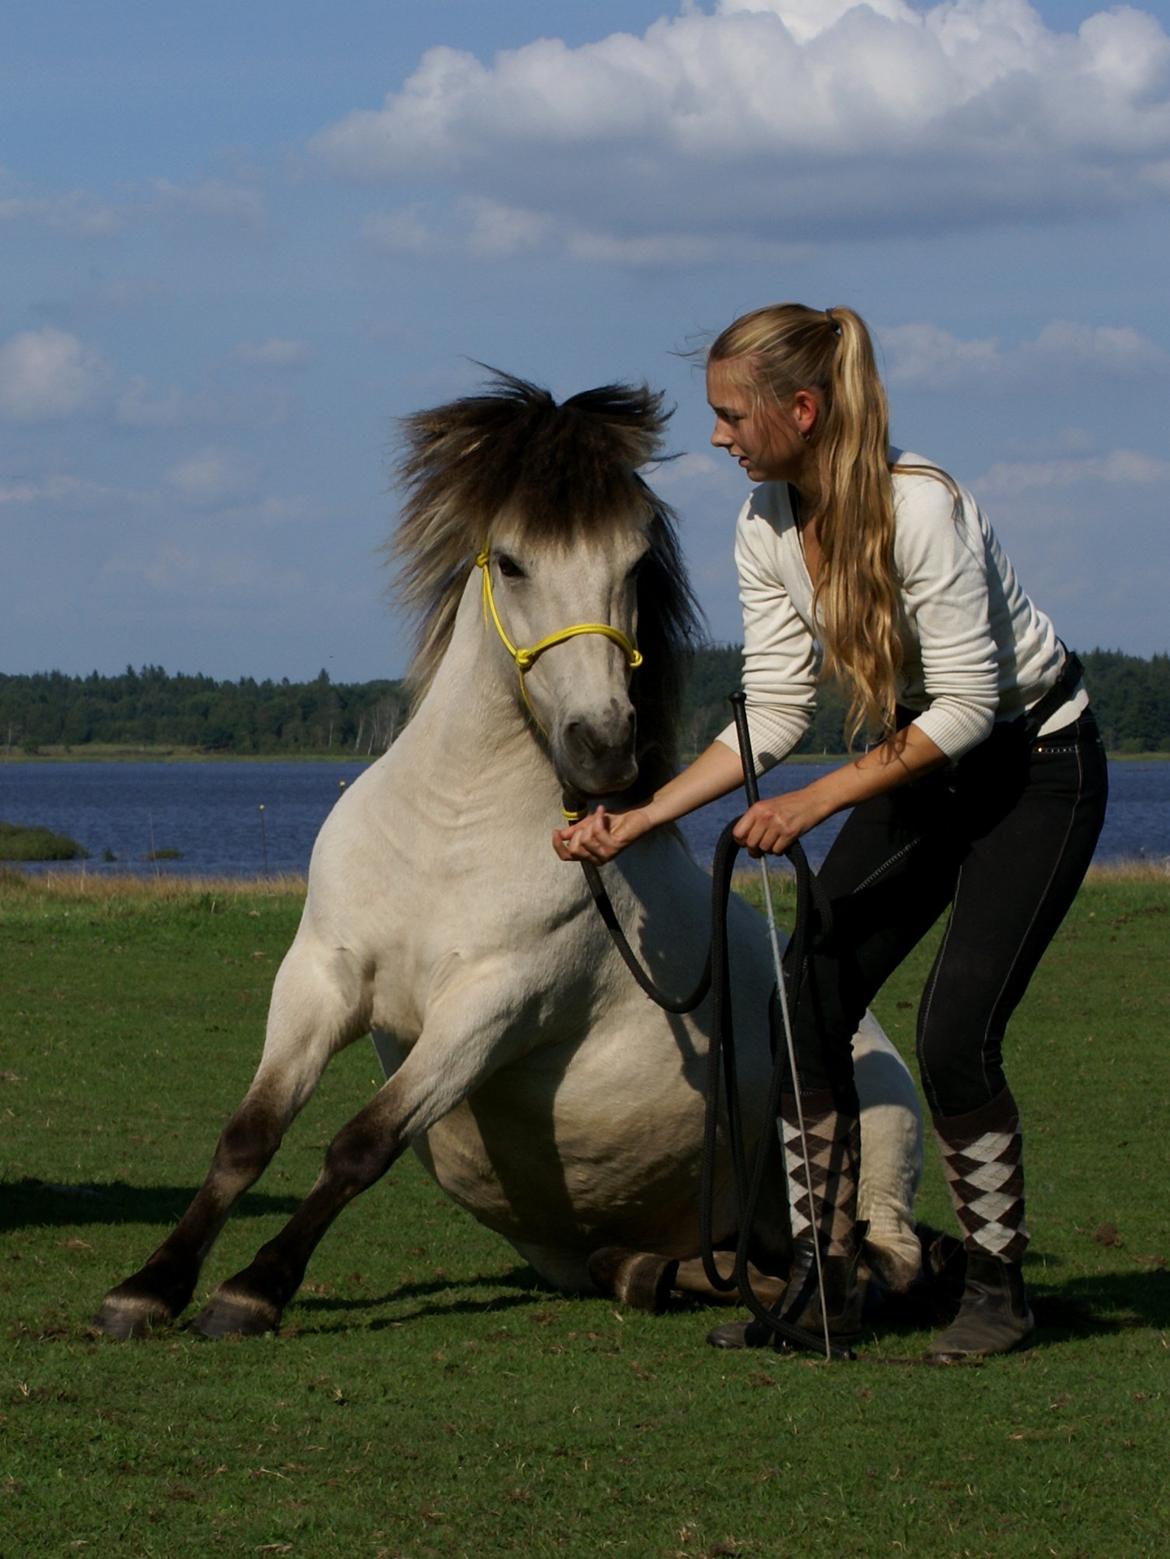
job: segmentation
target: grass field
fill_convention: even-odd
[[[543,1292],[510,1249],[447,1204],[410,1158],[349,1210],[322,1246],[280,1338],[206,1345],[177,1330],[131,1346],[96,1341],[85,1325],[107,1287],[137,1265],[183,1208],[257,1057],[269,984],[300,913],[298,884],[108,883],[4,873],[0,887],[0,1555],[112,1554],[475,1555],[1161,1554],[1170,1542],[1165,1467],[1170,1457],[1170,1288],[1165,1129],[1169,883],[1165,875],[1097,875],[1083,893],[1015,1021],[1009,1063],[1026,1122],[1032,1244],[1027,1270],[1043,1333],[1031,1352],[949,1371],[915,1366],[922,1334],[868,1338],[856,1364],[717,1353],[702,1344],[715,1312],[684,1308],[656,1319]],[[208,1287],[244,1263],[312,1183],[325,1143],[375,1086],[373,1055],[363,1042],[337,1061],[269,1172],[229,1226],[208,1267]],[[909,1046],[927,948],[883,992],[877,1012],[899,1045]],[[940,1172],[930,1160],[922,1215],[948,1223]]]

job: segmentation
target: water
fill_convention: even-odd
[[[0,765],[0,820],[40,824],[80,842],[92,857],[83,865],[87,872],[247,876],[306,871],[314,838],[342,789],[363,771],[361,762],[61,763]],[[151,852],[180,851],[181,859],[150,862]]]
[[[1121,860],[1148,860],[1170,865],[1170,761],[1109,762],[1110,797],[1107,818],[1093,859],[1098,864]],[[708,865],[723,826],[745,809],[741,796],[718,801],[684,823],[684,831],[696,856]],[[763,778],[759,787],[763,796],[800,788],[832,770],[835,764],[780,765]],[[816,868],[823,861],[847,814],[832,816],[802,840],[809,862]]]
[[[245,876],[306,871],[315,835],[343,788],[361,773],[363,764],[356,762],[18,763],[0,765],[0,821],[42,825],[79,841],[91,854],[86,863],[54,863],[53,869],[83,869],[92,873],[166,873]],[[1095,856],[1098,862],[1135,858],[1170,862],[1170,761],[1112,763],[1110,812]],[[743,809],[739,797],[728,797],[683,822],[683,830],[697,858],[708,864],[722,826]],[[765,795],[800,787],[829,770],[827,765],[781,765],[766,777],[761,789]],[[842,821],[833,817],[804,840],[813,866],[821,862]],[[181,860],[149,862],[153,850],[178,850]]]

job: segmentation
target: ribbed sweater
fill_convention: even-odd
[[[901,591],[903,664],[897,690],[898,703],[917,712],[914,722],[952,761],[986,738],[996,722],[1015,719],[1053,687],[1065,655],[1050,619],[1030,601],[978,503],[961,488],[958,506],[946,483],[926,473],[894,473],[894,570]],[[767,481],[753,490],[738,518],[735,553],[744,623],[744,684],[753,751],[761,773],[791,752],[808,728],[816,702],[818,651],[812,608],[813,592],[787,483]],[[1068,723],[1088,701],[1082,690],[1044,724],[1046,732]],[[938,469],[917,455],[894,451],[899,463]],[[738,751],[734,725],[729,725],[717,739]]]

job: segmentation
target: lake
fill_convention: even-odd
[[[92,857],[85,863],[54,863],[52,868],[105,873],[166,873],[245,876],[306,871],[315,835],[343,788],[362,773],[362,762],[206,762],[202,763],[40,762],[0,764],[0,821],[43,825],[80,842]],[[1170,863],[1170,761],[1111,762],[1111,808],[1096,855],[1097,862],[1136,858]],[[743,809],[740,798],[728,797],[686,820],[682,828],[697,858],[708,864],[722,826]],[[831,766],[781,765],[764,779],[762,792],[770,794],[803,786]],[[813,866],[820,864],[842,820],[834,817],[803,841]],[[152,862],[146,858],[155,850],[178,850],[182,859]]]

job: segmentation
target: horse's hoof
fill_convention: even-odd
[[[107,1294],[99,1311],[92,1320],[93,1328],[108,1338],[121,1341],[143,1338],[162,1328],[170,1325],[174,1318],[168,1306],[159,1300],[139,1294],[123,1294],[116,1288]]]
[[[227,1337],[254,1337],[278,1330],[281,1318],[280,1311],[273,1305],[259,1297],[221,1289],[216,1292],[191,1324],[190,1330],[197,1335],[214,1341]]]
[[[168,1284],[172,1291],[168,1297],[164,1297],[152,1271],[147,1268],[134,1274],[108,1292],[91,1324],[99,1333],[116,1340],[139,1339],[170,1325],[185,1306],[183,1291],[173,1284]]]
[[[652,1253],[637,1252],[621,1247],[601,1247],[589,1257],[587,1267],[590,1278],[603,1293],[611,1294],[621,1303],[634,1310],[658,1314],[666,1309],[678,1273],[678,1261]]]
[[[709,1332],[706,1338],[708,1345],[721,1349],[732,1350],[769,1347],[773,1341],[773,1335],[770,1330],[755,1320],[725,1323]]]

